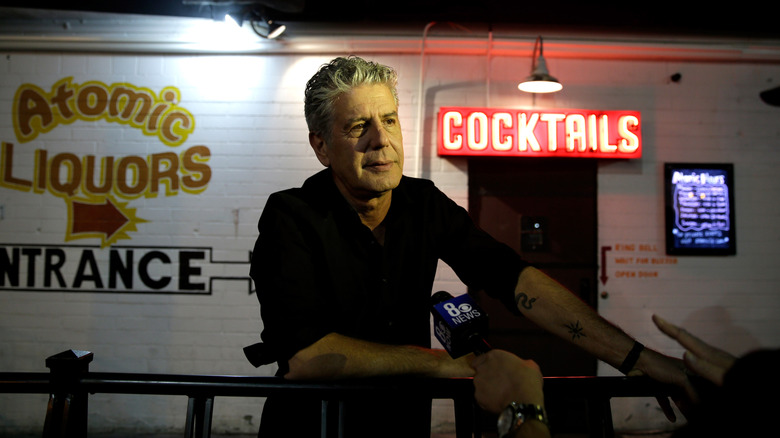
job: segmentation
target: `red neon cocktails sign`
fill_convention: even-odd
[[[592,158],[623,158],[633,159],[641,157],[641,120],[639,111],[556,110],[520,110],[487,108],[441,107],[438,116],[438,155],[477,156],[571,157]]]

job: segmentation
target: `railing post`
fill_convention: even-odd
[[[51,389],[44,426],[43,438],[85,438],[87,434],[88,412],[88,394],[79,388],[79,381],[89,370],[89,364],[93,358],[92,352],[75,350],[68,350],[46,358],[46,365],[50,370],[50,377]]]
[[[323,398],[321,402],[320,435],[321,438],[343,438],[344,431],[345,407],[343,400],[335,399],[332,400]]]
[[[214,396],[189,396],[186,422],[185,429],[185,438],[209,438],[211,435],[211,424],[213,413]]]
[[[468,397],[459,396],[454,398],[454,408],[456,428],[456,438],[481,438],[482,434],[482,427],[480,418],[481,411],[472,398]]]
[[[591,438],[614,438],[613,420],[611,413],[611,405],[609,396],[597,396],[595,397],[588,397],[587,402],[588,414],[589,418],[590,434]]]

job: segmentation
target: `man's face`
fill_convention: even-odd
[[[351,91],[340,96],[335,104],[334,115],[330,140],[310,133],[310,142],[322,164],[332,168],[336,183],[343,194],[354,199],[366,200],[388,193],[398,185],[402,176],[403,162],[403,143],[400,123],[394,98],[389,88],[384,85],[366,85],[355,88]]]

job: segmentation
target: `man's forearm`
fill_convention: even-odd
[[[636,342],[623,331],[601,317],[590,307],[562,286],[535,268],[529,267],[521,271],[515,292],[519,310],[530,319],[552,333],[569,340],[591,354],[619,370],[626,360],[625,369],[620,370],[630,375],[643,374],[661,382],[674,384],[684,388],[689,398],[695,399],[695,391],[686,374],[684,365],[681,360],[669,357],[647,348],[636,349],[639,354],[630,354]],[[665,398],[659,398],[660,406],[670,421],[674,421],[675,415]]]
[[[443,350],[437,350],[414,346],[380,344],[331,333],[295,354],[289,361],[290,372],[283,377],[290,379],[326,379],[355,378],[390,375],[415,375],[433,377],[468,377],[474,375],[469,363],[470,357],[465,357],[454,360]]]
[[[633,340],[621,330],[602,318],[589,306],[553,279],[533,267],[527,267],[520,273],[515,293],[518,308],[524,315],[544,329],[575,344],[591,354],[615,367],[619,366],[633,346]]]

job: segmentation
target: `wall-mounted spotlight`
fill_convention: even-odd
[[[277,23],[269,19],[262,18],[259,20],[251,20],[250,24],[253,30],[259,35],[265,38],[270,39],[274,39],[284,33],[286,29],[285,25]]]
[[[225,23],[227,23],[234,27],[238,28],[242,28],[243,21],[242,17],[238,14],[233,14],[227,13],[229,14],[225,14],[224,19]]]
[[[263,9],[255,7],[249,7],[236,12],[231,12],[225,15],[225,21],[235,23],[239,28],[242,27],[244,21],[248,21],[254,32],[260,36],[267,39],[275,39],[284,33],[286,26],[275,22],[267,17],[267,15]]]
[[[536,93],[548,93],[560,91],[563,88],[561,83],[555,78],[549,74],[543,54],[543,45],[542,38],[540,35],[536,40],[532,54],[532,65],[531,74],[522,82],[518,85],[518,89],[525,92]]]
[[[775,87],[770,89],[763,91],[759,94],[761,100],[765,103],[769,105],[776,106],[780,106],[780,87]]]

